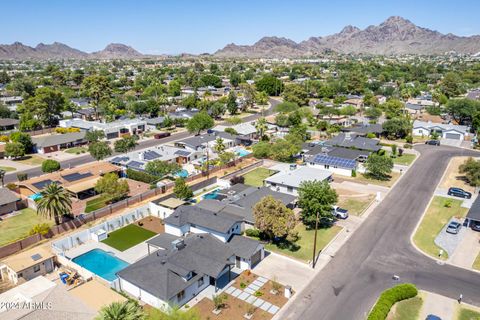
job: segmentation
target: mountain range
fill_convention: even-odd
[[[246,57],[250,58],[267,57],[299,57],[314,56],[328,52],[382,55],[409,54],[420,54],[424,55],[441,54],[452,51],[465,54],[475,54],[480,52],[480,36],[476,35],[468,37],[457,36],[450,33],[445,34],[425,28],[417,26],[410,21],[398,16],[392,16],[377,26],[370,26],[362,30],[354,26],[347,26],[338,33],[323,37],[312,37],[307,40],[298,43],[290,39],[279,37],[265,37],[252,45],[243,45],[229,44],[214,54],[218,57]]]
[[[0,59],[81,59],[132,59],[145,57],[144,55],[127,45],[116,43],[108,44],[103,50],[91,53],[87,53],[70,47],[62,43],[56,42],[52,44],[45,44],[41,43],[34,47],[27,46],[19,42],[16,42],[10,45],[0,45]]]

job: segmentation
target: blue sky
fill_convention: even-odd
[[[18,41],[30,45],[58,41],[87,52],[102,50],[108,43],[118,42],[130,45],[144,53],[169,53],[176,54],[184,52],[194,53],[213,52],[229,43],[250,44],[267,35],[283,36],[298,41],[314,36],[323,36],[338,32],[345,26],[351,24],[361,28],[380,23],[390,16],[399,15],[421,26],[447,33],[462,35],[480,34],[480,20],[478,16],[480,1],[470,0],[393,0],[320,0],[316,1],[300,0],[285,1],[277,0],[239,0],[235,1],[199,0],[138,0],[134,1],[118,0],[2,0],[0,4],[0,44]]]

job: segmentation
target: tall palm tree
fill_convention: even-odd
[[[255,126],[258,135],[260,140],[262,139],[267,129],[267,124],[266,119],[262,117],[263,118],[259,118]]]
[[[96,320],[141,320],[146,318],[145,314],[140,306],[136,303],[132,301],[127,301],[123,302],[114,302],[110,304],[105,306],[99,311],[99,315],[96,318]]]
[[[213,147],[214,151],[218,153],[218,154],[222,154],[226,149],[226,148],[224,144],[224,140],[220,137],[218,137],[215,141],[215,145]]]
[[[41,197],[37,203],[37,210],[38,214],[42,215],[48,218],[55,220],[57,226],[60,222],[60,217],[65,214],[69,214],[71,212],[72,202],[69,194],[64,188],[59,185],[55,183],[51,183],[40,193]]]

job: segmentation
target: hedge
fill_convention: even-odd
[[[418,293],[416,286],[412,284],[401,284],[386,290],[381,294],[378,300],[372,309],[367,319],[368,320],[385,320],[389,314],[390,310],[394,304],[400,301],[408,299],[415,297]]]
[[[135,170],[131,169],[127,169],[126,173],[128,178],[133,180],[142,182],[150,184],[155,183],[160,180],[159,177],[148,174],[148,173]]]

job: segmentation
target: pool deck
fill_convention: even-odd
[[[107,252],[111,252],[116,257],[131,264],[148,255],[148,247],[145,241],[122,252],[107,245],[103,243],[91,240],[79,246],[69,250],[65,252],[66,257],[72,259],[94,249],[99,249],[103,250]]]

